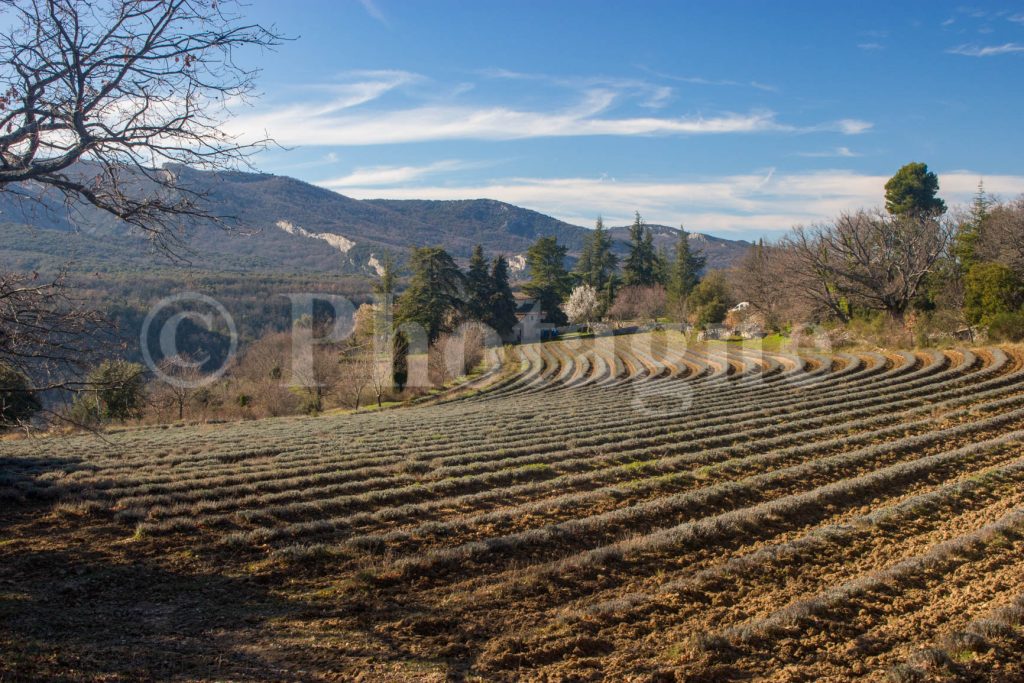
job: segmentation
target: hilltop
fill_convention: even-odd
[[[590,228],[573,225],[532,210],[490,199],[445,200],[359,200],[286,176],[237,172],[209,172],[176,166],[180,185],[203,194],[216,213],[231,217],[232,233],[204,225],[191,229],[187,243],[192,264],[202,269],[236,272],[372,274],[381,255],[387,250],[402,257],[411,246],[442,245],[458,259],[465,259],[477,242],[491,255],[501,253],[516,261],[538,237],[553,235],[568,248],[570,257],[577,255]],[[72,259],[91,270],[153,267],[154,259],[145,240],[129,235],[125,228],[106,215],[85,207],[77,209],[72,220],[60,203],[47,198],[46,209],[18,202],[11,194],[0,194],[0,234],[4,238],[0,256],[23,268],[46,268]],[[710,268],[728,267],[750,244],[696,233],[691,236],[706,251]],[[676,228],[652,224],[657,245],[670,249],[679,234]],[[612,228],[616,252],[627,252],[628,227]]]

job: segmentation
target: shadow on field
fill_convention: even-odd
[[[51,472],[71,472],[82,468],[82,461],[75,459],[39,455],[41,456],[0,457],[0,505],[9,505],[22,502],[34,498],[54,497],[60,493],[60,488],[47,481],[42,480],[42,476]]]
[[[0,675],[0,680],[165,680],[174,678],[302,680],[303,676],[287,670],[268,668],[268,651],[256,651],[257,640],[264,647],[267,638],[261,636],[261,625],[295,608],[270,596],[265,589],[248,580],[214,575],[187,575],[94,551],[40,550],[10,553],[0,545]]]

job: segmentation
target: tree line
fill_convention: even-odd
[[[834,220],[810,226],[798,226],[776,243],[759,242],[729,274],[734,296],[748,302],[766,328],[782,330],[798,322],[825,323],[856,331],[885,331],[884,337],[892,342],[922,344],[955,337],[974,339],[987,334],[994,341],[1018,341],[1024,337],[1024,200],[1001,202],[989,196],[981,183],[971,206],[950,210],[938,195],[939,179],[924,163],[914,162],[904,166],[885,184],[884,209],[865,209],[841,214]]]

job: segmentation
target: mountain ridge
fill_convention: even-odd
[[[356,199],[288,176],[237,171],[215,172],[174,166],[180,185],[203,194],[211,207],[236,219],[236,232],[205,225],[195,226],[186,243],[194,266],[231,271],[314,272],[374,274],[381,256],[389,251],[402,258],[412,246],[442,246],[463,262],[475,244],[481,244],[488,255],[522,256],[537,237],[555,236],[574,258],[592,229],[568,223],[534,210],[491,199],[435,200]],[[92,261],[145,261],[149,248],[143,239],[132,236],[112,218],[88,207],[77,207],[75,221],[61,215],[61,207],[50,206],[44,212],[13,200],[7,193],[0,196],[0,234],[3,238],[0,256],[18,255],[20,262],[32,261],[32,255],[54,259],[67,251],[84,253]],[[751,245],[747,242],[691,232],[691,239],[703,242],[710,269],[730,266]],[[677,238],[678,228],[653,224],[656,247],[670,249]],[[610,227],[616,253],[627,252],[628,226]],[[31,225],[37,230],[70,233],[60,240],[44,234],[39,239],[11,225]],[[98,245],[105,245],[108,253],[95,253]]]

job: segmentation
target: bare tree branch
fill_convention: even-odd
[[[36,194],[52,188],[70,205],[83,202],[111,214],[144,233],[170,253],[182,230],[194,221],[224,221],[202,202],[203,196],[178,185],[174,163],[212,170],[247,166],[250,157],[269,141],[247,143],[225,135],[219,126],[230,114],[230,106],[252,95],[257,71],[240,66],[234,59],[240,50],[272,48],[283,40],[273,29],[247,23],[229,9],[236,4],[230,0],[0,0],[0,14],[9,28],[0,36],[0,190],[28,184]]]

